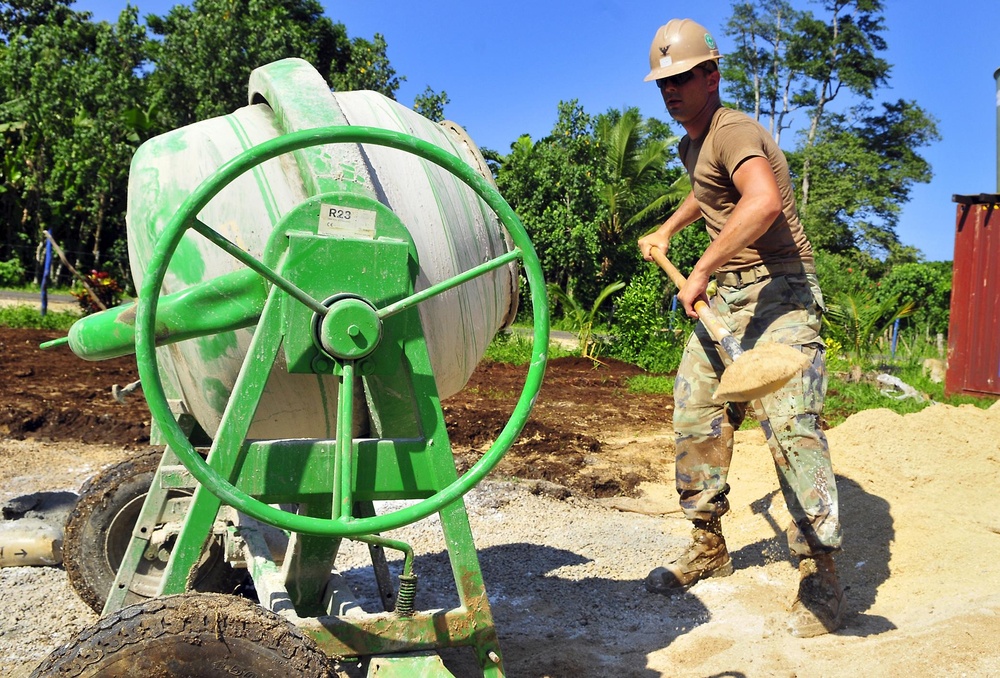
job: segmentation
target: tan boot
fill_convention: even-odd
[[[793,636],[805,638],[821,635],[835,631],[842,625],[845,611],[844,593],[839,581],[832,554],[821,554],[814,557],[802,557],[799,564],[800,578],[798,593],[792,605],[789,620],[789,631]]]
[[[733,567],[721,529],[721,523],[717,517],[709,521],[694,521],[693,542],[686,553],[664,567],[658,567],[651,571],[645,580],[645,587],[649,592],[664,594],[675,592],[706,578],[730,576],[733,572]]]

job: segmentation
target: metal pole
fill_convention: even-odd
[[[996,82],[997,88],[996,104],[997,110],[997,136],[996,140],[997,154],[997,192],[1000,193],[1000,69],[997,69],[994,73],[994,78]]]

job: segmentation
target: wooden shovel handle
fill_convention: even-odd
[[[714,340],[721,344],[723,348],[734,360],[743,352],[730,331],[705,301],[699,299],[694,303],[694,308],[700,319]],[[669,260],[661,249],[657,247],[652,247],[650,253],[654,260],[665,272],[678,289],[682,288],[687,282],[685,277]]]

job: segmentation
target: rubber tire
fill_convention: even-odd
[[[221,594],[187,593],[152,599],[122,609],[81,632],[75,639],[55,650],[35,670],[31,676],[99,676],[103,678],[189,676],[219,678],[237,676],[257,676],[261,678],[326,677],[332,674],[330,661],[313,640],[283,618],[246,599]]]
[[[159,450],[151,449],[104,469],[85,484],[75,507],[68,517],[64,529],[63,562],[70,584],[79,597],[98,614],[102,612],[139,512],[162,456]],[[246,570],[232,568],[224,559],[222,539],[216,538],[211,543],[197,570],[192,589],[197,591],[228,593],[234,592],[247,577]],[[126,596],[125,606],[153,597],[166,564],[160,561],[151,562],[144,559],[140,564],[133,586]],[[189,495],[186,491],[171,491],[169,497]]]

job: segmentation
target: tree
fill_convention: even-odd
[[[17,204],[22,210],[13,232],[8,231],[5,246],[18,249],[22,260],[29,259],[25,250],[42,241],[41,232],[48,229],[61,239],[70,256],[92,268],[101,265],[106,247],[124,238],[125,180],[133,148],[119,126],[123,111],[137,106],[142,97],[142,84],[136,73],[143,61],[144,31],[138,26],[135,8],[128,8],[115,25],[90,22],[88,14],[54,10],[25,23],[11,32],[0,67],[0,78],[8,101],[0,110],[0,123],[6,126],[3,166],[24,167],[18,180],[8,172],[7,186],[17,191]]]
[[[451,102],[445,90],[438,93],[433,90],[430,86],[427,86],[423,93],[415,97],[413,109],[418,113],[435,122],[440,122],[445,120],[444,107]]]
[[[878,259],[889,259],[893,263],[916,261],[917,251],[901,246],[896,232],[901,206],[908,200],[913,183],[930,181],[931,171],[929,164],[916,150],[939,138],[934,120],[913,102],[901,100],[883,105],[877,114],[868,106],[858,106],[849,115],[830,114],[821,126],[814,144],[791,158],[793,166],[811,165],[814,176],[823,179],[815,183],[811,202],[799,210],[814,245],[831,252],[863,251]]]
[[[630,275],[632,270],[622,271],[623,257],[616,255],[624,244],[632,256],[625,258],[635,260],[635,241],[651,220],[661,221],[671,206],[680,202],[691,188],[684,172],[668,170],[670,161],[676,159],[673,152],[678,137],[664,135],[662,128],[644,122],[637,109],[631,108],[624,111],[605,114],[598,118],[595,134],[603,162],[603,173],[597,184],[597,193],[605,208],[599,227],[600,244],[603,254],[601,273],[605,277],[614,264],[618,265],[615,275]]]
[[[791,48],[791,63],[809,79],[810,85],[803,91],[802,100],[810,108],[809,123],[805,136],[805,147],[810,149],[815,143],[828,106],[844,88],[860,98],[871,98],[874,90],[888,82],[890,65],[876,54],[885,50],[887,46],[882,34],[884,29],[881,0],[822,0],[822,6],[829,13],[826,21],[817,20],[809,12],[801,15],[795,25],[796,40]],[[803,163],[800,181],[801,208],[808,207],[812,182],[810,159],[807,155]]]
[[[898,298],[901,304],[913,304],[915,310],[912,317],[906,319],[907,324],[929,334],[947,333],[949,322],[953,272],[951,262],[918,262],[897,265],[891,268],[877,287],[880,298]]]
[[[547,279],[585,304],[595,298],[598,291],[599,260],[598,223],[603,209],[594,189],[600,169],[600,159],[593,140],[593,120],[575,100],[558,105],[558,118],[550,134],[536,143],[526,134],[516,141],[498,169],[496,178],[499,190],[520,217],[532,239]]]
[[[755,4],[748,2],[734,3],[732,15],[725,28],[725,33],[734,38],[736,49],[721,62],[721,70],[727,93],[737,105],[767,126],[776,141],[780,143],[781,132],[791,126],[790,114],[805,105],[805,83],[790,61],[789,49],[796,39],[792,27],[803,18],[802,13],[795,10],[784,0],[761,0]]]
[[[347,58],[336,63],[336,70],[330,73],[330,82],[337,91],[370,90],[379,92],[390,98],[395,98],[395,93],[406,78],[402,76],[397,76],[386,55],[387,44],[382,34],[376,33],[372,42],[359,37],[352,40]]]
[[[55,23],[62,23],[69,17],[76,14],[70,7],[73,1],[57,0],[6,0],[0,3],[0,38],[5,40],[15,34],[24,37],[29,37],[35,28],[50,22]],[[89,13],[82,16],[89,17]]]
[[[153,67],[149,78],[152,97],[150,103],[158,106],[169,129],[228,113],[247,104],[246,86],[252,69],[286,57],[298,57],[310,62],[333,84],[338,73],[378,58],[377,48],[381,45],[384,54],[384,42],[364,43],[363,55],[348,39],[345,27],[324,16],[322,5],[315,0],[194,0],[191,6],[175,5],[165,17],[147,16],[147,25],[158,40],[151,41],[148,47]],[[377,67],[367,74],[369,80],[392,83],[392,78],[384,79]]]
[[[886,48],[882,0],[813,0],[824,11],[822,17],[795,8],[786,0],[756,0],[735,3],[726,31],[736,40],[736,49],[722,61],[727,95],[768,125],[777,140],[783,131],[794,127],[794,112],[806,111],[806,120],[799,127],[796,151],[787,153],[795,181],[798,207],[808,234],[816,248],[839,253],[858,252],[896,262],[915,261],[919,253],[900,244],[895,230],[901,206],[908,200],[912,183],[930,181],[930,166],[917,152],[938,137],[935,121],[914,102],[874,103],[876,92],[888,84],[891,67],[880,55]],[[858,103],[846,111],[834,110],[831,105],[845,91]]]

